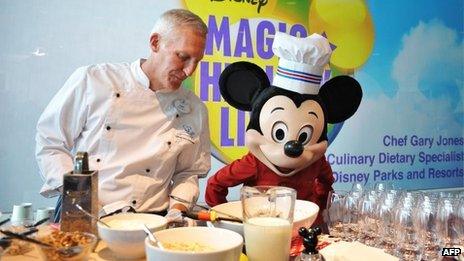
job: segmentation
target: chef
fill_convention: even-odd
[[[210,149],[208,119],[206,107],[195,94],[181,86],[182,82],[193,74],[199,61],[203,58],[207,28],[204,22],[196,15],[187,10],[175,9],[164,13],[156,23],[150,35],[150,55],[145,59],[139,59],[131,63],[109,63],[86,66],[78,69],[73,73],[44,110],[37,124],[36,147],[36,157],[44,183],[40,192],[45,198],[61,195],[63,174],[73,169],[73,155],[78,151],[88,151],[90,169],[99,171],[99,203],[106,215],[128,205],[138,212],[171,213],[167,216],[179,216],[180,211],[185,211],[190,206],[169,198],[170,194],[191,201],[196,201],[199,195],[198,178],[205,177],[210,168]]]

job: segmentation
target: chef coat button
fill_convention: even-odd
[[[120,93],[116,93],[116,97],[119,98],[120,97]]]
[[[150,169],[148,169],[144,170],[148,173],[150,172]]]
[[[170,145],[171,145],[171,141],[168,141],[167,144]]]
[[[176,114],[176,118],[180,117],[179,116],[179,114]]]
[[[106,130],[110,131],[109,130],[112,128],[110,126],[106,126]]]
[[[96,162],[100,162],[102,160],[98,158],[97,160],[96,158]]]
[[[138,202],[135,200],[133,200],[132,203],[134,205]]]

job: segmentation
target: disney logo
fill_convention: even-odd
[[[229,0],[229,2],[243,3],[247,3],[253,5],[257,5],[257,13],[260,13],[261,7],[265,6],[268,2],[268,0]],[[225,0],[211,0],[211,2],[223,2],[227,0]]]

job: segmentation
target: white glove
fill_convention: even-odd
[[[174,209],[170,209],[165,216],[165,217],[168,221],[168,224],[172,225],[175,227],[191,227],[196,225],[196,221],[187,217],[183,217],[181,211],[177,209],[173,208]]]

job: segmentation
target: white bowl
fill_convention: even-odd
[[[181,228],[176,228],[159,231],[155,233],[156,237],[163,243],[186,243],[190,244],[194,243],[211,248],[203,252],[189,252],[177,250],[162,249],[152,245],[147,237],[145,241],[147,260],[152,261],[183,261],[187,260],[192,261],[235,261],[239,260],[243,244],[243,238],[239,234],[229,230],[219,228],[203,227],[179,227]]]
[[[294,219],[293,226],[292,237],[298,236],[298,229],[301,227],[310,227],[316,219],[319,211],[318,205],[312,202],[303,200],[296,200],[295,204]],[[221,204],[211,208],[237,217],[242,218],[242,210],[241,201],[232,201],[225,203]],[[209,222],[206,224],[210,227],[215,227],[228,229],[237,232],[243,236],[243,226],[241,223],[229,221],[219,221],[213,223]],[[223,215],[217,214],[221,217]]]
[[[100,219],[111,227],[109,228],[97,222],[98,233],[101,239],[105,241],[110,250],[120,258],[141,258],[145,256],[145,252],[144,241],[146,237],[146,234],[143,229],[142,224],[146,224],[149,229],[153,232],[165,229],[167,225],[167,219],[162,216],[153,214],[133,213],[125,213],[106,217]]]

